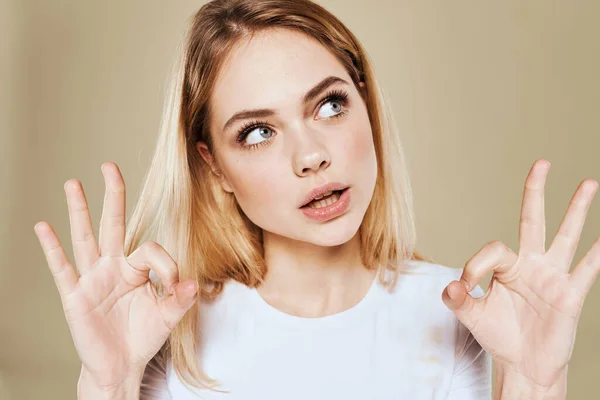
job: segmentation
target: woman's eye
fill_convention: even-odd
[[[258,127],[254,129],[250,131],[250,132],[246,137],[246,143],[249,145],[255,144],[261,141],[260,139],[262,138],[267,139],[271,137],[272,135],[272,131],[270,128],[266,127]],[[258,132],[258,134],[254,133]]]
[[[338,100],[330,100],[323,104],[322,108],[320,109],[327,109],[328,107],[324,107],[329,104],[332,105],[329,107],[334,113],[333,115],[337,114],[341,112],[342,106],[342,102]],[[325,115],[324,118],[330,117],[332,115]]]

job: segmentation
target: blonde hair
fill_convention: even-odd
[[[379,279],[389,288],[394,287],[406,259],[428,260],[415,251],[416,234],[410,182],[402,146],[384,94],[375,78],[371,62],[359,41],[343,23],[321,6],[308,0],[216,0],[203,5],[193,17],[187,31],[180,55],[175,64],[169,86],[154,155],[141,187],[139,198],[128,224],[125,247],[127,256],[145,240],[153,240],[161,244],[178,264],[181,280],[195,278],[200,284],[200,298],[213,298],[219,295],[226,280],[233,279],[253,288],[261,282],[266,270],[263,254],[262,231],[246,217],[238,205],[233,194],[225,192],[197,150],[196,143],[203,140],[214,157],[214,149],[208,128],[210,116],[209,99],[215,80],[227,54],[242,39],[249,39],[257,32],[275,28],[291,29],[306,34],[330,50],[344,67],[365,101],[372,129],[378,169],[374,193],[359,230],[361,242],[361,258],[364,265],[379,269]],[[171,359],[175,371],[184,384],[202,388],[216,389],[217,381],[207,376],[197,364],[198,322],[198,301],[173,330],[163,347],[147,367],[165,370],[167,359]],[[160,283],[153,283],[160,295],[162,291]],[[366,83],[364,88],[359,87],[360,80]]]

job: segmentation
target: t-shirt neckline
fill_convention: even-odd
[[[366,316],[374,314],[378,304],[383,297],[385,289],[380,283],[377,272],[368,290],[361,300],[351,307],[343,311],[333,314],[321,317],[302,317],[293,315],[282,311],[269,304],[258,292],[256,288],[249,288],[249,297],[257,318],[279,325],[291,327],[296,330],[301,329],[307,329],[311,330],[320,329],[330,329],[345,326],[363,321]]]

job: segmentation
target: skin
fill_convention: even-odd
[[[209,123],[217,157],[213,159],[204,143],[199,142],[197,148],[221,183],[222,189],[233,194],[249,219],[263,230],[265,253],[268,272],[259,292],[268,302],[285,312],[306,317],[324,316],[342,311],[357,303],[364,295],[374,279],[374,272],[362,265],[360,259],[358,230],[373,194],[377,173],[376,157],[367,109],[358,91],[340,62],[321,44],[300,33],[284,29],[265,32],[236,46],[220,72],[210,100],[213,117]],[[323,222],[308,219],[298,208],[305,195],[314,187],[333,180],[352,186],[352,200],[348,211],[342,216]],[[276,115],[258,119],[268,125],[255,127],[243,143],[236,143],[238,132],[245,123],[254,122],[255,118],[240,120],[223,130],[226,121],[238,111],[258,108],[268,108],[276,110]],[[313,100],[304,105],[302,98],[307,91],[328,76],[337,76],[349,84],[336,84],[323,91]],[[348,92],[348,102],[344,106],[337,99],[321,103],[329,89],[341,89]],[[257,142],[267,145],[252,148],[242,146]],[[332,117],[343,112],[342,118]]]

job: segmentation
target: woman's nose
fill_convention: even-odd
[[[306,123],[300,123],[290,127],[291,131],[289,133],[293,141],[293,164],[294,172],[299,176],[304,176],[312,172],[315,173],[328,168],[331,162],[330,155],[325,145],[322,140],[324,132],[318,130]]]
[[[300,155],[296,170],[296,174],[300,176],[304,176],[311,172],[316,172],[327,169],[330,164],[330,160],[328,156],[324,150],[315,150],[310,152]]]
[[[296,144],[296,150],[294,153],[294,167],[295,173],[299,176],[304,176],[310,173],[315,173],[328,168],[331,162],[329,153],[324,145],[315,138],[311,136],[311,132],[305,132],[306,137],[305,137]]]

